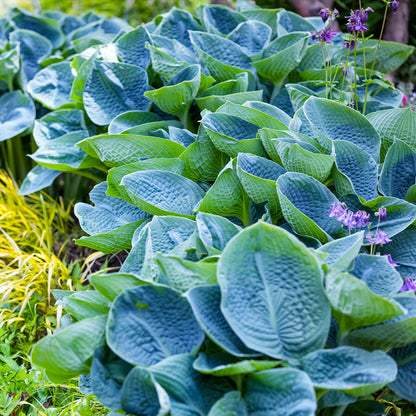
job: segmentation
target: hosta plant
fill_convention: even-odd
[[[319,19],[305,19],[284,10],[263,10],[243,1],[237,11],[218,6],[205,6],[194,15],[174,8],[151,23],[118,35],[112,42],[89,48],[64,60],[72,70],[36,75],[27,88],[36,101],[54,100],[55,109],[35,122],[34,137],[40,146],[31,157],[44,169],[88,171],[95,168],[108,176],[90,192],[91,203],[78,203],[74,211],[87,235],[77,243],[107,253],[130,250],[118,273],[91,276],[92,290],[80,293],[54,292],[68,313],[55,334],[38,342],[31,357],[56,383],[81,375],[80,385],[113,411],[137,415],[290,415],[383,413],[384,406],[370,395],[386,386],[404,399],[415,401],[416,299],[413,292],[416,273],[415,140],[416,115],[410,108],[398,109],[402,94],[383,81],[383,73],[400,65],[413,50],[408,46],[381,42],[377,57],[365,116],[349,106],[352,92],[341,70],[328,81],[320,47],[310,35],[323,24]],[[43,184],[35,173],[28,180],[35,190]],[[342,37],[332,43],[334,54],[342,52]],[[357,59],[357,74],[363,71],[364,60]]]

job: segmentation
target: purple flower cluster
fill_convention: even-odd
[[[350,16],[346,19],[348,19],[347,24],[347,30],[349,33],[356,32],[360,32],[367,31],[366,25],[368,20],[368,12],[373,12],[374,10],[372,8],[368,7],[366,9],[358,10],[351,11],[351,12]]]
[[[347,226],[350,230],[365,227],[369,224],[369,220],[370,214],[364,211],[359,211],[355,212],[348,210],[345,204],[340,202],[334,202],[331,207],[330,211],[327,213],[331,217],[335,217],[343,226]]]
[[[332,12],[331,10],[327,8],[324,8],[319,11],[320,18],[321,17],[323,22],[326,23],[326,22],[331,16],[331,20],[335,19],[339,14],[338,10],[336,9],[335,8]]]
[[[406,277],[403,286],[401,287],[400,292],[411,291],[416,291],[416,280],[410,277]]]
[[[381,230],[377,230],[374,236],[374,238],[371,233],[367,234],[366,238],[368,242],[379,245],[382,245],[391,242],[392,240],[387,237],[386,232]]]
[[[331,43],[332,39],[336,34],[336,32],[334,32],[326,28],[325,28],[323,29],[317,33],[315,32],[313,32],[311,36],[313,41],[314,40],[319,39],[322,43],[325,42]]]
[[[400,2],[396,0],[393,0],[391,3],[393,11],[393,13],[394,15],[397,11],[400,4]]]

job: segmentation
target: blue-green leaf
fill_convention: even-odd
[[[394,360],[382,351],[368,352],[359,348],[347,347],[341,347],[333,349],[319,350],[308,355],[301,360],[301,367],[310,377],[314,386],[321,389],[336,390],[356,396],[363,396],[373,393],[395,379],[397,374],[397,366]]]
[[[131,31],[118,38],[115,44],[117,55],[121,58],[122,62],[140,67],[146,69],[150,62],[150,51],[145,47],[146,43],[150,41],[149,35],[146,29],[142,26]]]
[[[14,91],[3,94],[0,98],[0,142],[14,137],[25,132],[32,127],[36,115],[35,111],[35,107],[31,99],[20,91]]]
[[[221,308],[225,317],[232,328],[247,346],[275,358],[298,358],[316,349],[322,348],[329,330],[330,307],[323,290],[321,274],[317,259],[303,244],[283,229],[260,222],[244,230],[232,239],[223,252],[218,267],[218,279],[221,289]],[[301,309],[296,308],[299,303],[305,307]]]
[[[246,386],[246,392],[243,398],[247,406],[248,414],[255,416],[269,416],[275,413],[278,408],[279,416],[314,416],[316,408],[316,398],[312,383],[307,374],[299,370],[291,368],[280,368],[267,370],[248,375]]]
[[[85,108],[89,117],[95,124],[102,125],[109,124],[113,118],[129,110],[148,110],[151,101],[143,95],[149,88],[148,77],[146,71],[142,68],[127,64],[121,63],[96,61],[92,70],[85,84],[83,96]]]
[[[110,311],[107,329],[107,342],[109,346],[115,353],[126,361],[135,364],[150,365],[155,364],[167,357],[173,355],[193,352],[201,345],[204,335],[196,320],[188,303],[179,293],[166,287],[148,286],[139,286],[125,291],[115,300]]]

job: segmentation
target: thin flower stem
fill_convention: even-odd
[[[345,62],[343,77],[341,88],[340,97],[342,97],[342,96],[344,85],[345,80],[346,76],[346,71],[348,67],[350,51],[349,47],[348,49],[347,54],[346,64]]]
[[[325,53],[324,49],[324,45],[325,44],[321,43],[322,49],[323,60],[325,67],[325,96],[326,100],[328,97],[327,91],[328,83],[328,69],[327,67]]]
[[[356,61],[357,55],[357,49],[358,48],[354,47],[354,82],[355,100],[356,108],[358,112],[358,101],[357,82],[357,65]],[[357,45],[357,35],[355,31],[355,45]]]
[[[377,45],[374,59],[372,65],[369,77],[370,80],[372,76],[374,71],[376,60],[378,53],[379,48],[384,30],[386,19],[387,18],[388,2],[386,2],[386,4],[383,19],[382,26],[380,34]],[[368,81],[366,78],[365,97],[363,109],[363,115],[365,115],[368,91]],[[364,48],[364,42],[363,44],[363,50]]]

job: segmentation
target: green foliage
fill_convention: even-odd
[[[140,415],[216,415],[225,407],[240,414],[270,415],[277,410],[283,415],[326,413],[328,408],[348,405],[346,413],[360,410],[364,400],[387,384],[405,399],[413,397],[406,379],[414,382],[412,343],[416,342],[416,298],[412,292],[400,294],[402,276],[416,276],[415,250],[406,242],[415,240],[416,207],[406,200],[415,170],[409,167],[397,181],[396,171],[414,156],[414,135],[406,132],[416,113],[400,108],[392,86],[382,81],[384,71],[403,64],[413,48],[382,42],[373,78],[384,94],[374,94],[369,117],[347,106],[351,98],[351,84],[336,71],[327,83],[323,62],[315,59],[316,45],[310,38],[315,22],[282,10],[263,10],[241,1],[236,12],[217,5],[200,8],[195,15],[177,8],[134,30],[118,20],[84,16],[79,28],[66,31],[65,16],[46,21],[14,10],[12,18],[49,31],[55,48],[60,48],[59,27],[67,38],[58,62],[51,58],[26,86],[31,98],[51,111],[36,121],[33,136],[39,148],[31,156],[44,169],[108,176],[89,193],[92,204],[78,203],[74,211],[87,235],[78,243],[110,253],[130,249],[119,273],[95,276],[90,280],[95,289],[86,293],[56,292],[67,314],[60,329],[37,343],[32,352],[32,361],[46,370],[49,379],[60,382],[79,375],[83,391],[90,391],[111,410]],[[351,210],[369,213],[369,230],[357,233],[354,225],[347,230],[336,217],[327,215],[330,209],[343,201]],[[397,271],[368,244],[368,236],[383,232],[393,242],[376,248],[381,255],[390,253],[398,264]],[[333,44],[334,58],[343,53],[341,36]],[[31,181],[40,188],[46,184],[32,173]],[[387,125],[399,114],[407,123]],[[357,72],[362,75],[364,62],[357,60]],[[385,206],[388,218],[376,217]],[[373,399],[369,409],[380,407]]]

